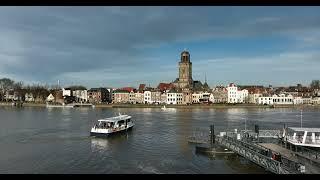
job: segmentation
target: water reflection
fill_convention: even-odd
[[[118,146],[116,145],[127,141],[128,141],[132,135],[133,128],[132,130],[125,132],[123,132],[116,134],[111,135],[107,137],[96,137],[92,136],[91,139],[91,147],[92,151],[97,151],[95,150],[102,151],[100,150],[105,151],[111,150],[112,146]]]
[[[142,108],[142,112],[144,113],[151,114],[152,108]]]
[[[88,114],[89,111],[92,111],[91,107],[78,107],[77,109],[80,113],[82,115]]]
[[[181,152],[187,153],[189,150],[188,142],[186,140],[187,135],[188,137],[188,132],[190,132],[192,125],[193,118],[190,117],[190,113],[192,114],[193,114],[192,110],[191,113],[190,111],[186,113],[187,112],[180,111],[182,112],[178,112],[175,120],[178,125],[176,131],[176,135],[171,138],[174,138],[177,144],[178,144]]]
[[[172,113],[176,113],[177,112],[177,108],[166,108],[165,110],[161,110],[164,112],[169,114]],[[182,110],[181,108],[180,110]]]
[[[220,153],[208,155],[201,153],[196,152],[196,155],[199,156],[205,157],[212,161],[223,161],[227,166],[233,170],[238,174],[246,173],[244,174],[257,173],[262,174],[269,173],[264,170],[264,169],[259,167],[253,163],[246,159],[236,154],[218,154]]]
[[[256,173],[263,174],[268,174],[270,173],[266,171],[262,168],[258,166],[246,159],[238,155],[234,154],[233,155],[225,156],[224,158],[224,162],[231,168],[239,173],[252,174]]]
[[[103,138],[97,138],[93,137],[92,139],[91,137],[91,145],[92,151],[96,151],[107,150],[111,147],[108,146],[110,146],[108,140],[109,139]]]

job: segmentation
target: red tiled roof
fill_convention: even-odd
[[[129,92],[136,90],[134,89],[136,88],[128,87],[123,87],[125,88],[121,88],[121,90],[125,90]]]
[[[145,86],[145,84],[140,84],[138,89],[140,93],[141,92],[145,89],[146,84]]]
[[[263,88],[252,87],[250,88],[246,88],[250,93],[251,94],[258,94],[263,92]]]
[[[173,85],[172,83],[159,83],[158,87],[157,88],[161,91],[169,90],[172,89]]]

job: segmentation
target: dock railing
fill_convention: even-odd
[[[320,167],[320,152],[315,150],[309,149],[311,148],[301,147],[303,146],[290,145],[290,143],[287,143],[283,141],[280,141],[279,144],[280,145],[285,148],[287,149],[291,146],[292,151],[299,156],[308,160],[312,162],[316,165]]]
[[[272,159],[270,152],[270,150],[264,147],[254,143],[245,142],[237,139],[231,136],[225,136],[223,137],[217,136],[216,139],[217,142],[235,152],[253,162],[265,168],[269,171],[279,174],[300,174],[301,172],[300,168],[303,166],[302,164],[291,160],[285,156],[281,155],[281,159],[276,160]],[[232,132],[228,135],[233,134]]]
[[[297,149],[297,152],[302,154],[303,155],[309,156],[308,157],[319,161],[320,164],[320,158],[319,160],[320,154],[320,152],[318,151],[313,150],[308,148],[300,147],[300,149]]]
[[[276,160],[272,158],[272,151],[258,144],[258,143],[262,141],[258,137],[258,133],[251,131],[241,131],[237,132],[222,132],[218,135],[215,136],[215,141],[219,144],[229,149],[238,154],[262,167],[271,172],[279,174],[296,174],[301,173],[302,164],[291,160],[289,158],[282,155],[280,156],[281,158]],[[191,136],[188,137],[188,141],[194,143],[209,143],[210,139],[210,133],[209,129],[204,129],[198,128],[193,131]],[[264,138],[276,140],[276,138],[279,134],[279,130],[259,130],[259,135],[263,131]]]
[[[278,174],[282,173],[280,162],[272,159],[271,158],[259,153],[246,143],[240,141],[228,136],[222,137],[217,136],[217,142],[235,152],[251,161],[252,161],[261,166],[274,173]]]

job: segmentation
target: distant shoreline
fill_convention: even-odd
[[[40,103],[23,103],[23,106],[26,107],[46,107],[46,104]],[[12,102],[0,102],[0,106],[12,106]]]
[[[168,108],[175,108],[184,109],[201,108],[205,109],[232,108],[266,108],[270,109],[275,108],[302,108],[300,107],[309,108],[320,108],[320,105],[295,105],[277,105],[274,107],[264,105],[248,104],[238,104],[234,105],[228,104],[218,104],[204,105],[200,105],[196,104],[198,105],[165,105],[167,109]],[[111,107],[116,108],[160,108],[164,105],[147,105],[141,104],[137,105],[119,104],[118,105],[114,105]],[[104,105],[96,105],[96,107],[104,107]]]
[[[212,109],[219,108],[269,108],[267,109],[277,108],[320,108],[320,105],[310,105],[306,104],[302,105],[279,105],[273,106],[275,107],[265,105],[249,104],[235,104],[237,105],[229,104],[219,104],[203,105],[195,104],[193,105],[165,105],[167,109],[168,108],[173,108],[184,109],[199,108],[208,109],[208,108]],[[136,104],[97,104],[96,103],[95,108],[160,108],[164,105],[156,105]],[[46,104],[42,103],[23,103],[23,107],[46,107]],[[12,106],[12,102],[0,102],[0,106]]]

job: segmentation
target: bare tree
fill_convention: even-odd
[[[310,85],[311,89],[320,89],[320,80],[312,80],[311,84]]]
[[[14,82],[14,81],[8,78],[4,78],[0,79],[0,88],[2,92],[1,99],[2,102],[4,98],[4,95],[6,92],[8,90],[12,88],[13,88]]]

